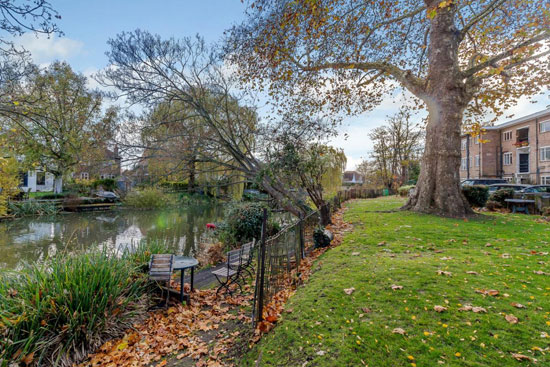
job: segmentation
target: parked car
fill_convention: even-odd
[[[97,191],[95,194],[96,197],[103,198],[105,201],[110,202],[118,202],[120,199],[118,195],[113,192],[109,191]]]
[[[550,193],[550,185],[533,185],[521,190],[521,193]]]
[[[494,184],[488,186],[489,190],[490,193],[503,189],[512,189],[516,192],[519,192],[532,186],[528,185],[520,184]]]
[[[507,182],[506,180],[502,179],[467,179],[461,182],[461,187],[468,186],[483,185],[502,184],[506,184]]]

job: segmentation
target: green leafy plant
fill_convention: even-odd
[[[505,206],[506,204],[506,199],[510,199],[514,197],[514,190],[512,189],[501,189],[496,191],[490,195],[489,200],[492,201],[498,202],[501,206]]]
[[[170,200],[166,194],[159,190],[155,188],[143,188],[145,189],[136,190],[128,193],[124,199],[125,204],[131,207],[142,209],[155,209],[165,207],[169,205]]]
[[[94,180],[91,184],[91,185],[93,189],[97,189],[101,187],[106,191],[114,191],[117,187],[117,185],[116,180],[112,179],[97,179],[99,180]]]
[[[8,212],[13,215],[20,217],[27,216],[32,216],[53,215],[57,214],[60,210],[56,203],[50,202],[42,202],[35,200],[28,200],[24,201],[15,201],[9,202],[8,207]]]
[[[130,326],[135,317],[145,313],[142,295],[145,291],[146,279],[131,262],[122,260],[103,251],[93,251],[75,256],[63,255],[55,258],[43,265],[28,265],[19,271],[12,273],[0,273],[0,360],[17,362],[23,359],[26,364],[68,366],[85,358],[87,353],[98,347],[107,339],[119,335]]]
[[[476,207],[484,207],[489,197],[488,187],[479,185],[477,186],[466,186],[462,188],[462,191],[471,206]]]
[[[240,202],[230,204],[225,213],[225,218],[224,222],[220,224],[217,231],[220,240],[225,243],[233,246],[254,239],[260,239],[262,226],[264,204],[252,202]],[[274,221],[268,220],[267,232],[268,236],[277,233],[281,227]]]
[[[399,195],[403,197],[405,197],[409,195],[410,190],[415,188],[415,186],[413,185],[407,185],[399,187],[398,192]]]

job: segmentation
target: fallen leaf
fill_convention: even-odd
[[[350,255],[355,256],[356,256],[360,255],[360,252],[354,252]]]
[[[378,243],[378,246],[384,246],[386,243],[386,241],[382,241]]]
[[[488,290],[482,289],[478,289],[474,292],[479,293],[485,295],[496,296],[500,293],[498,292],[500,291],[492,289]]]
[[[397,285],[395,285],[395,284],[391,286],[391,289],[394,290],[398,290],[403,289],[403,286]]]
[[[406,331],[404,329],[400,328],[394,328],[392,331],[392,333],[396,334],[405,335],[406,333]]]
[[[355,290],[356,289],[352,287],[350,288],[344,289],[344,291],[347,295],[351,295]]]
[[[513,302],[510,304],[514,307],[522,309],[520,308],[526,308],[526,306],[522,304]]]
[[[434,310],[439,313],[446,311],[447,309],[446,307],[438,305],[436,305],[435,307],[434,305]]]
[[[511,353],[514,358],[519,361],[521,361],[526,360],[536,362],[537,360],[528,356],[522,354],[516,353]]]
[[[27,366],[31,365],[33,361],[34,357],[34,352],[28,354],[24,357],[23,357],[21,361]]]
[[[438,275],[451,276],[452,276],[452,273],[447,271],[439,270],[437,272]]]
[[[465,273],[472,275],[478,275],[478,273],[474,271],[468,271]]]
[[[371,309],[367,307],[363,307],[361,310],[365,313],[370,313],[371,311]]]
[[[512,314],[507,314],[505,317],[506,321],[507,321],[511,324],[517,324],[519,320],[518,319],[517,317]]]
[[[322,351],[318,351],[316,354],[319,356],[322,356],[326,354],[326,352],[321,350]]]

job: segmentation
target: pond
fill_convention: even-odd
[[[52,217],[43,217],[23,218],[10,221],[0,222],[0,269],[18,269],[24,261],[39,262],[61,251],[77,252],[95,245],[119,249],[131,246],[142,240],[156,240],[167,241],[177,254],[194,256],[197,252],[199,241],[213,231],[206,228],[207,223],[220,221],[223,216],[223,208],[221,204],[197,204],[175,209],[148,211],[141,211],[125,209],[116,209],[111,211],[63,214]]]

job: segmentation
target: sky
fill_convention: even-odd
[[[57,23],[65,34],[49,38],[37,37],[33,34],[25,34],[18,38],[17,42],[31,52],[36,63],[44,66],[56,60],[66,61],[76,70],[89,77],[108,65],[105,53],[108,49],[107,41],[122,31],[131,31],[138,28],[167,37],[181,37],[199,34],[208,42],[219,42],[225,30],[244,19],[245,4],[240,0],[89,0],[49,0],[62,17]],[[375,127],[383,125],[388,116],[397,112],[402,101],[399,94],[387,98],[374,110],[359,116],[346,118],[339,130],[341,135],[331,140],[331,144],[344,150],[348,159],[347,169],[351,170],[365,158],[368,158],[372,145],[368,138],[368,133]],[[542,110],[550,104],[548,95],[536,98],[537,103],[533,104],[523,100],[516,106],[507,111],[506,115],[514,115],[515,118]],[[91,78],[90,86],[98,86]],[[504,122],[507,118],[502,118],[499,122]]]

